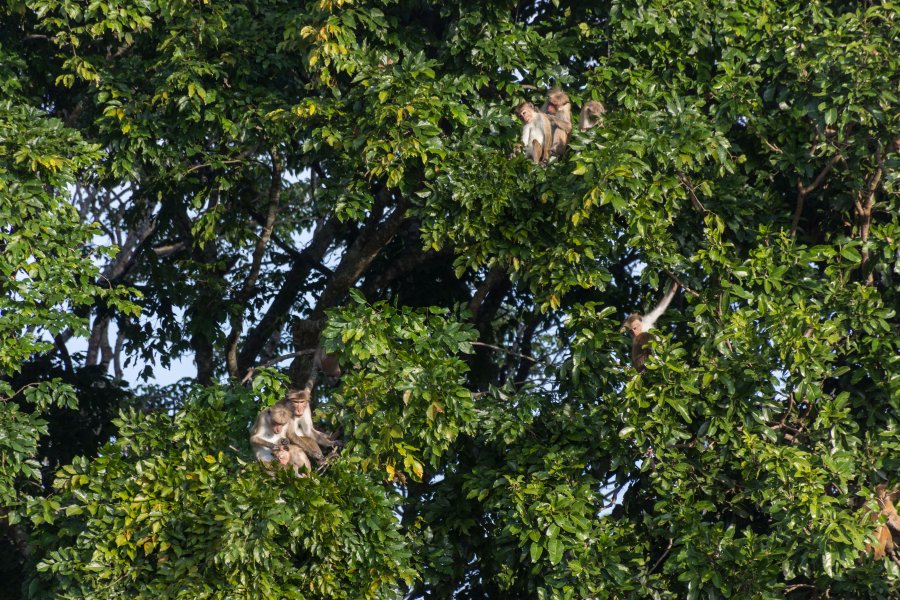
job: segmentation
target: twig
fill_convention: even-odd
[[[668,544],[666,549],[653,566],[647,573],[649,575],[653,573],[657,569],[661,563],[668,555],[673,545],[673,539],[669,537]]]
[[[688,293],[696,297],[701,295],[687,286],[677,277],[671,272],[667,270],[663,269],[664,272],[677,284]]]
[[[628,479],[627,480],[614,489],[610,495],[611,501],[607,504],[601,507],[598,512],[605,510],[614,506],[619,494],[632,480]]]
[[[694,208],[703,216],[708,212],[700,201],[696,194],[693,186],[689,179],[681,170],[676,168],[675,170],[678,176],[680,183],[686,188]]]
[[[249,368],[246,374],[240,383],[242,385],[251,379],[257,371],[287,359],[315,353],[318,349],[308,349],[277,356],[259,365]]]
[[[186,175],[194,171],[204,168],[208,168],[213,166],[212,163],[202,163],[191,167],[184,171],[183,175]],[[244,162],[244,158],[240,159],[236,159],[219,161],[220,162],[216,164],[239,164]]]
[[[541,360],[497,346],[481,342],[472,342],[472,345],[484,347],[505,353],[509,355],[529,360],[535,363],[543,364],[546,366],[552,366],[554,365]]]
[[[811,584],[795,584],[786,587],[783,591],[784,595],[790,593],[799,589],[815,589],[815,586]]]
[[[781,148],[774,144],[773,144],[763,137],[760,138],[767,147],[774,152],[778,154],[783,154],[783,152]]]

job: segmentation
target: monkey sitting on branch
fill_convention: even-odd
[[[551,125],[551,147],[550,152],[552,156],[562,157],[568,148],[568,142],[572,129],[571,103],[567,94],[559,88],[554,88],[549,93],[542,110],[549,120]]]
[[[900,542],[900,518],[893,502],[900,500],[900,491],[896,490],[888,491],[885,484],[876,486],[876,501],[880,511],[870,513],[871,520],[878,522],[882,516],[886,519],[877,526],[873,533],[876,540],[875,545],[867,541],[865,549],[867,553],[871,553],[875,560],[881,560],[886,556],[900,567],[900,557],[897,552],[897,547]]]
[[[549,117],[538,109],[530,102],[523,102],[515,109],[515,113],[523,123],[521,138],[521,144],[517,144],[513,154],[523,146],[526,154],[535,164],[546,164],[549,160],[552,142],[551,123]]]
[[[310,393],[309,389],[291,389],[281,401],[274,406],[286,407],[292,417],[287,429],[287,436],[292,444],[299,444],[308,443],[307,453],[320,463],[325,460],[318,446],[330,448],[343,445],[338,441],[314,428],[311,412],[309,405]],[[297,441],[305,438],[310,442],[301,442]]]
[[[641,374],[646,370],[645,363],[650,353],[649,343],[651,338],[649,331],[658,319],[665,311],[680,287],[678,283],[673,281],[671,286],[657,306],[650,312],[645,315],[634,313],[625,320],[623,327],[629,331],[633,337],[632,348],[632,362],[635,369]]]

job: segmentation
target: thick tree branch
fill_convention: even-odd
[[[362,231],[345,253],[326,286],[308,320],[314,322],[323,322],[325,311],[339,304],[362,275],[401,228],[406,216],[406,202],[401,198],[391,214],[382,222],[381,218],[391,194],[386,190],[381,190]],[[308,388],[314,384],[311,360],[300,357],[293,362],[290,368],[290,377],[295,386]],[[294,333],[294,348],[298,350],[314,347],[318,344],[318,331],[313,335]]]
[[[472,320],[477,320],[482,306],[489,293],[503,283],[506,279],[507,268],[496,263],[490,269],[481,285],[479,285],[468,306],[468,310],[472,313]]]
[[[798,228],[804,205],[804,201],[807,196],[814,191],[823,183],[825,178],[832,168],[841,158],[841,154],[836,152],[831,158],[823,169],[819,173],[809,185],[804,186],[798,177],[797,186],[797,197],[794,215],[793,215],[790,233],[791,237],[794,237]]]
[[[312,270],[317,268],[334,241],[339,226],[336,217],[330,217],[317,228],[310,243],[294,260],[281,288],[276,295],[262,319],[248,332],[238,356],[238,373],[251,367],[268,340],[283,322],[297,298],[303,285]]]
[[[263,228],[253,252],[250,270],[241,288],[234,298],[235,305],[232,309],[231,330],[226,341],[226,362],[229,373],[234,377],[238,376],[239,371],[237,345],[243,329],[244,317],[244,308],[252,295],[261,270],[262,260],[271,237],[279,210],[282,184],[282,168],[280,159],[276,153],[272,152],[272,171],[269,192],[268,210]]]
[[[854,201],[858,230],[860,238],[863,243],[860,269],[865,274],[870,258],[870,251],[867,245],[869,236],[876,193],[884,171],[884,161],[879,143],[875,150],[877,165],[875,172],[868,179],[866,189],[858,192]],[[866,276],[867,285],[874,285],[874,272],[870,270]]]
[[[382,213],[387,198],[383,198],[377,210],[373,210],[373,218],[368,219],[364,229],[347,251],[319,299],[309,319],[315,320],[323,318],[325,310],[336,306],[345,297],[349,290],[372,263],[381,251],[390,241],[401,227],[406,214],[406,202],[401,200],[391,214],[382,222],[375,216]],[[387,191],[381,195],[386,196]]]

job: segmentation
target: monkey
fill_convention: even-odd
[[[273,451],[277,446],[280,439],[286,435],[286,430],[292,421],[291,410],[285,406],[277,404],[263,409],[259,414],[250,432],[250,443],[259,461],[266,463],[273,461]]]
[[[260,412],[250,432],[250,442],[259,461],[266,463],[273,461],[273,451],[285,437],[292,444],[298,445],[318,462],[324,462],[324,456],[315,441],[305,436],[293,427],[292,408],[280,403],[264,409]]]
[[[303,449],[297,445],[292,444],[284,437],[278,446],[273,451],[274,458],[280,467],[284,469],[293,468],[295,474],[299,477],[304,477],[313,470],[311,464]],[[305,469],[306,473],[300,470]]]
[[[894,505],[894,501],[900,500],[900,490],[895,490],[888,492],[885,484],[876,486],[876,501],[880,510],[871,514],[872,520],[877,521],[882,514],[886,517],[885,522],[879,524],[873,532],[876,541],[874,545],[867,541],[865,549],[867,553],[872,553],[875,560],[880,560],[887,556],[900,566],[900,559],[897,555],[897,547],[900,542],[900,518]]]
[[[536,109],[531,102],[523,102],[515,109],[515,113],[523,122],[521,141],[525,148],[526,155],[536,164],[545,164],[549,159],[552,138],[550,120],[544,113]]]
[[[312,438],[313,445],[329,447],[335,447],[341,443],[314,428],[311,413],[309,406],[310,392],[306,389],[291,389],[278,404],[288,408],[291,412],[291,425],[288,429],[288,437],[292,443],[299,443],[295,440],[305,437]],[[317,453],[313,453],[313,457],[319,462],[323,459],[320,449]]]
[[[325,377],[326,382],[329,387],[335,387],[340,383],[341,371],[338,354],[334,353],[326,353],[323,348],[319,347],[315,355],[313,368],[321,370]]]
[[[649,343],[651,335],[649,331],[658,319],[665,311],[677,292],[680,286],[677,282],[673,282],[670,288],[656,307],[650,313],[643,315],[636,313],[629,316],[623,324],[624,328],[630,331],[633,338],[632,349],[632,364],[638,372],[642,373],[646,370],[645,363],[650,353]]]
[[[601,124],[603,116],[606,111],[603,104],[595,100],[591,100],[584,105],[581,110],[579,116],[579,128],[583,131],[590,129]]]
[[[551,155],[561,157],[566,151],[568,147],[568,141],[572,128],[571,104],[568,95],[559,88],[554,88],[549,93],[542,110],[550,120],[551,128]]]

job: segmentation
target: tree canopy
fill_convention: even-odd
[[[900,11],[888,0],[676,0],[423,2],[416,0],[221,1],[9,0],[0,16],[0,574],[9,582],[0,597],[52,598],[880,598],[900,591],[900,560],[876,560],[867,549],[880,522],[875,489],[900,487]],[[248,443],[248,428],[259,411],[312,379],[314,350],[337,354],[344,374],[336,387],[313,387],[316,425],[344,443],[321,471],[302,478],[260,467]],[[524,100],[539,106],[553,87],[565,89],[576,109],[595,99],[607,109],[599,127],[571,132],[568,152],[540,167],[512,150],[520,134],[512,109]],[[682,289],[654,330],[646,372],[635,371],[621,321],[654,306],[673,281]],[[187,358],[197,369],[176,385],[151,385],[154,367]],[[125,381],[128,367],[139,366],[142,381]]]

